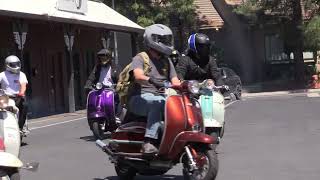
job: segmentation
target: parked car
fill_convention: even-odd
[[[224,96],[229,95],[229,93],[234,93],[234,94],[238,100],[241,98],[242,86],[241,80],[239,76],[231,69],[227,67],[222,67],[220,68],[219,68],[221,73],[224,84],[229,86],[230,90],[230,91],[224,93],[223,92]]]

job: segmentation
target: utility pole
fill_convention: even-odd
[[[116,67],[117,67],[119,63],[118,54],[118,47],[117,36],[116,32],[113,32],[114,38],[114,47],[115,59],[115,63]],[[115,11],[115,4],[114,0],[112,0],[112,7]]]

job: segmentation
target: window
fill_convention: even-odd
[[[287,54],[284,53],[284,43],[282,39],[280,39],[279,35],[275,34],[270,34],[272,35],[266,35],[265,38],[265,46],[266,60],[267,62],[274,61],[286,61],[290,59]]]

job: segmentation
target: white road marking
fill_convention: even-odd
[[[86,119],[86,117],[81,117],[83,118],[80,118],[69,120],[56,123],[46,125],[32,128],[29,129],[31,130],[41,129],[44,128],[54,126],[67,123],[72,122],[73,122]]]
[[[226,108],[234,103],[240,101],[238,100],[234,101],[233,101],[225,105],[225,109]]]
[[[27,124],[33,124],[45,122],[50,121],[57,119],[59,118],[48,118],[48,119],[36,121],[34,121],[30,120],[32,121]]]
[[[308,92],[307,97],[320,97],[320,94],[318,93],[309,93]]]
[[[27,123],[29,124],[33,124],[45,122],[57,119],[59,119],[60,117],[54,117],[52,118],[47,118],[43,120],[37,120],[39,121],[30,120],[32,121]],[[73,116],[71,115],[69,116],[61,116],[61,117],[62,118],[69,117]]]

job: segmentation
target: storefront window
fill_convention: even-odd
[[[266,60],[267,62],[278,61],[285,61],[290,60],[290,57],[285,53],[284,52],[284,43],[282,39],[276,34],[265,35],[265,46]]]

